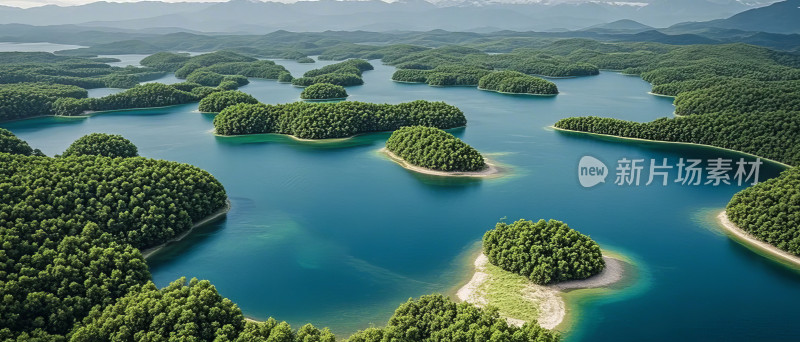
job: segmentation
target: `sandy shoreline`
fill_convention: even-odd
[[[790,263],[795,266],[800,266],[800,257],[787,252],[760,240],[740,228],[728,218],[725,210],[716,216],[720,225],[728,235],[733,237],[734,240],[749,247],[755,248],[759,250],[786,262]]]
[[[537,323],[544,328],[552,330],[564,321],[567,312],[565,303],[561,295],[567,291],[579,289],[600,288],[612,285],[623,279],[624,275],[624,261],[604,255],[606,266],[601,273],[583,280],[574,280],[546,286],[529,282],[522,291],[521,296],[532,305],[536,305],[538,309]],[[482,287],[486,282],[491,280],[486,268],[489,262],[485,254],[481,253],[474,262],[475,272],[470,280],[456,292],[457,299],[482,307],[489,304]],[[524,324],[524,320],[511,317],[504,317],[509,324],[520,326]]]
[[[145,250],[141,250],[142,255],[145,259],[153,255],[160,250],[169,244],[181,240],[193,232],[197,228],[212,222],[225,215],[230,211],[231,205],[230,201],[226,199],[226,205],[218,211],[195,223],[190,229],[176,237],[164,243],[154,247],[149,248]]]
[[[559,131],[571,133],[576,133],[600,137],[606,137],[624,141],[625,140],[645,142],[655,143],[674,144],[705,147],[732,152],[747,156],[762,159],[760,160],[780,165],[787,168],[791,168],[792,166],[775,160],[749,153],[732,149],[717,146],[702,144],[686,142],[670,141],[654,140],[638,138],[618,136],[614,135],[581,131],[560,128],[553,125],[548,127],[550,128]]]
[[[472,177],[485,178],[502,176],[503,172],[498,166],[485,159],[487,165],[486,169],[482,171],[468,172],[455,171],[453,172],[433,170],[411,164],[393,153],[384,147],[379,150],[379,152],[385,155],[390,159],[408,170],[424,174],[439,176],[460,177]]]

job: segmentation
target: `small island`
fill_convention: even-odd
[[[545,96],[553,96],[559,93],[557,86],[552,82],[540,78],[515,71],[497,71],[489,74],[481,78],[478,85],[479,89],[493,91],[501,93],[514,94],[521,94]]]
[[[300,94],[300,98],[304,100],[314,101],[337,100],[347,99],[348,95],[344,87],[328,83],[316,83],[318,84],[313,84],[305,88]]]
[[[470,281],[457,291],[457,298],[479,306],[491,305],[499,308],[501,316],[505,317],[510,324],[521,326],[526,322],[536,322],[544,328],[553,329],[563,322],[567,309],[561,294],[565,291],[612,286],[622,280],[628,263],[620,258],[605,255],[595,241],[557,220],[537,221],[520,220],[510,224],[500,222],[483,236],[483,250],[474,262],[475,272]]]
[[[437,128],[421,126],[409,126],[395,130],[387,141],[386,147],[380,151],[387,155],[394,161],[409,170],[426,174],[442,176],[457,176],[480,177],[497,176],[500,172],[499,168],[487,163],[482,155],[475,149],[449,133]]]
[[[328,65],[321,68],[308,71],[302,77],[291,80],[292,84],[299,87],[305,87],[319,83],[328,83],[341,86],[350,86],[361,85],[364,83],[362,77],[362,71],[373,70],[374,68],[370,63],[362,59],[351,59],[342,62]]]

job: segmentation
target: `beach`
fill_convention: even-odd
[[[483,178],[498,177],[503,174],[502,170],[496,165],[486,160],[487,168],[481,171],[470,172],[452,171],[454,172],[433,170],[411,164],[390,151],[386,148],[383,148],[378,151],[387,156],[392,160],[408,170],[424,174],[439,176],[466,177],[474,177]]]
[[[789,263],[795,266],[800,266],[800,257],[780,249],[758,239],[740,228],[729,219],[725,211],[721,211],[717,216],[718,221],[720,225],[728,235],[732,237],[737,241],[748,247],[754,248],[777,258],[782,261]]]
[[[157,246],[146,249],[140,251],[145,259],[153,255],[167,245],[173,242],[179,241],[186,237],[195,229],[202,226],[214,221],[223,216],[227,214],[231,207],[230,201],[226,200],[225,206],[216,212],[197,222],[187,231],[164,243]]]
[[[624,276],[624,261],[604,255],[606,266],[602,272],[589,278],[581,280],[575,280],[549,285],[539,285],[527,280],[517,295],[529,305],[536,308],[537,315],[536,320],[539,325],[547,329],[553,329],[563,322],[567,312],[565,303],[562,297],[563,292],[572,290],[607,287],[620,281]],[[496,266],[491,265],[485,254],[481,253],[474,262],[475,273],[469,281],[455,293],[458,299],[478,306],[483,307],[491,303],[487,298],[486,287],[494,280],[489,269]],[[501,314],[510,325],[521,326],[527,321],[516,317],[503,315],[503,308],[501,307]],[[510,274],[511,272],[502,271]]]

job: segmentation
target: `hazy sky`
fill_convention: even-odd
[[[0,0],[0,5],[12,6],[17,7],[22,7],[26,8],[51,4],[64,6],[85,4],[100,1],[98,0]],[[224,2],[228,0],[159,0],[165,2]],[[145,0],[104,0],[108,2],[136,2],[143,1]]]
[[[64,6],[77,5],[100,1],[101,0],[0,0],[0,5],[28,8],[29,7],[41,6],[51,4]],[[764,4],[779,1],[777,0],[710,0],[713,2],[725,3],[727,2],[738,1],[751,4],[756,3]],[[229,0],[156,0],[154,1],[173,2],[224,2]],[[593,0],[527,0],[531,2],[539,2],[543,1],[552,2],[584,2]],[[147,1],[149,0],[103,0],[110,2],[132,2]],[[285,2],[289,3],[299,1],[297,0],[268,0],[278,2]],[[649,2],[646,0],[623,0],[619,2]],[[427,0],[433,2],[438,2],[435,0]],[[615,0],[602,0],[612,2]],[[394,0],[383,0],[389,2]]]

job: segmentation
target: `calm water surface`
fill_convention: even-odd
[[[578,303],[568,341],[708,341],[798,341],[800,333],[796,312],[800,304],[800,275],[744,248],[718,232],[710,216],[723,208],[739,186],[680,186],[621,187],[609,182],[587,190],[577,183],[577,162],[583,155],[592,155],[614,168],[618,159],[685,158],[739,158],[737,154],[699,147],[641,143],[625,143],[560,133],[547,128],[561,118],[579,115],[599,115],[643,122],[672,115],[671,99],[648,95],[649,85],[640,79],[607,72],[595,77],[555,80],[562,94],[551,98],[503,95],[469,88],[439,88],[390,82],[393,68],[375,64],[376,70],[363,73],[366,85],[348,88],[352,101],[397,103],[419,99],[446,101],[464,110],[469,126],[453,133],[492,158],[512,168],[512,175],[498,180],[454,180],[416,175],[377,155],[388,134],[373,134],[338,144],[308,144],[277,137],[222,138],[211,135],[213,115],[197,113],[197,103],[161,109],[109,113],[85,119],[37,119],[2,125],[50,155],[61,153],[74,139],[91,132],[121,133],[135,143],[143,156],[189,163],[209,171],[224,184],[234,207],[224,221],[207,227],[149,259],[154,281],[161,287],[182,276],[210,279],[221,293],[238,304],[249,317],[261,319],[271,316],[298,326],[306,322],[330,327],[341,337],[374,324],[383,326],[396,307],[409,298],[435,292],[450,293],[470,276],[466,271],[474,245],[500,219],[559,219],[598,241],[602,247],[625,254],[637,263],[639,276],[630,288],[602,297],[583,297]],[[254,80],[242,89],[268,104],[297,101],[301,89],[272,81]],[[295,75],[328,63],[306,64],[281,61]],[[774,177],[780,168],[765,164],[761,176]]]

